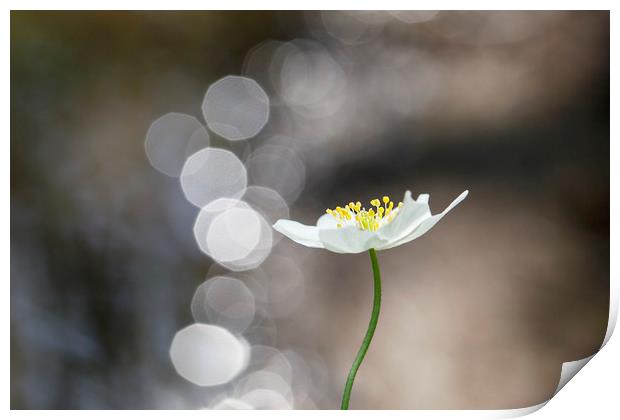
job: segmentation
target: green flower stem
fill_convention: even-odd
[[[345,387],[342,399],[341,410],[347,410],[349,406],[349,402],[354,381],[357,372],[366,354],[374,334],[377,324],[379,316],[381,303],[381,279],[380,270],[375,249],[370,249],[369,251],[374,277],[374,294],[372,314],[367,331],[361,346],[350,370]]]

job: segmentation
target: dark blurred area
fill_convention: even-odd
[[[208,86],[228,75],[242,75],[256,81],[270,97],[270,118],[262,130],[249,140],[231,141],[210,130],[210,145],[232,150],[248,167],[249,181],[280,192],[293,220],[311,224],[330,206],[387,194],[398,200],[406,190],[430,194],[432,212],[439,212],[466,188],[471,195],[425,236],[410,244],[379,253],[384,279],[383,308],[376,335],[355,386],[350,406],[365,409],[501,409],[534,405],[553,395],[563,362],[587,357],[600,347],[607,325],[609,294],[609,12],[446,12],[433,13],[390,12],[11,12],[11,409],[187,409],[213,407],[223,396],[235,396],[250,368],[225,385],[199,387],[177,375],[168,350],[177,331],[194,322],[190,308],[194,293],[207,277],[228,272],[198,249],[191,231],[198,209],[186,200],[177,179],[156,171],[147,160],[144,139],[151,123],[166,112],[188,113],[202,121],[201,104]],[[372,296],[370,263],[366,255],[341,255],[302,247],[286,239],[274,243],[263,266],[229,275],[250,284],[262,269],[267,290],[278,289],[281,275],[288,293],[266,298],[262,307],[254,290],[251,324],[242,334],[249,345],[278,349],[287,373],[279,372],[281,403],[270,393],[267,407],[336,409],[347,373],[369,320]],[[253,156],[282,148],[283,142],[300,163],[275,172]]]

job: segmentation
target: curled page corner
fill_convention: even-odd
[[[609,315],[607,329],[605,337],[602,344],[601,349],[605,346],[611,337],[615,328],[616,323],[618,314],[618,298],[619,300],[618,292],[618,288],[616,282],[612,280],[610,283],[610,296]]]
[[[514,418],[525,416],[533,413],[537,411],[546,405],[549,399],[538,404],[527,407],[514,409],[493,410],[493,414],[487,418],[501,419],[505,419]]]
[[[616,325],[618,310],[618,297],[616,283],[612,278],[610,281],[610,302],[608,323],[606,333],[600,348],[596,352],[591,355],[581,359],[573,361],[569,361],[562,364],[561,373],[556,388],[551,397],[540,403],[527,407],[511,409],[487,410],[420,410],[411,412],[413,418],[465,418],[486,419],[500,419],[517,418],[531,414],[541,409],[599,352],[608,342],[612,335]]]
[[[606,333],[600,348],[591,355],[581,359],[573,361],[569,361],[562,364],[561,372],[557,387],[550,398],[538,404],[531,406],[522,408],[501,410],[489,410],[488,415],[484,418],[494,418],[498,419],[505,418],[514,418],[523,416],[534,413],[546,405],[554,396],[558,394],[565,385],[597,354],[599,353],[608,342],[612,335],[616,324],[618,312],[618,290],[616,282],[610,278],[610,294],[609,315]]]
[[[579,360],[571,361],[563,363],[562,366],[560,378],[557,386],[554,392],[553,396],[555,396],[582,368],[593,358],[596,353],[594,354]]]
[[[606,333],[600,348],[593,354],[582,359],[563,363],[560,378],[557,386],[552,398],[592,359],[597,353],[601,351],[608,342],[612,335],[616,324],[618,312],[618,291],[616,282],[612,280],[610,282],[610,295],[609,314]]]

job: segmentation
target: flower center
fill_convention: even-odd
[[[362,207],[359,201],[355,203],[351,202],[343,207],[337,206],[335,210],[327,209],[326,213],[334,217],[338,222],[337,227],[341,228],[344,226],[357,226],[360,230],[375,231],[385,224],[391,222],[398,212],[398,209],[404,206],[402,202],[398,203],[398,208],[394,209],[394,204],[388,196],[383,196],[382,200],[374,199],[370,201],[372,207],[368,210],[364,207]]]

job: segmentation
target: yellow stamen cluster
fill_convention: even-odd
[[[354,219],[355,226],[362,230],[375,231],[384,224],[391,222],[397,213],[394,209],[394,204],[388,196],[383,196],[382,200],[376,199],[371,200],[370,203],[374,208],[367,209],[363,207],[359,201],[355,203],[351,202],[343,207],[337,206],[335,210],[327,209],[326,213],[331,215],[338,220],[337,228],[341,228],[344,225],[351,225]],[[398,208],[402,207],[403,203],[398,203]]]

